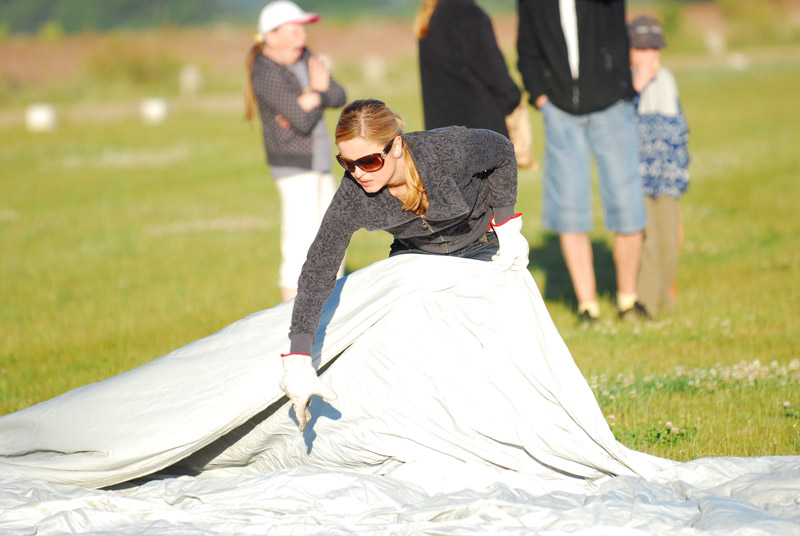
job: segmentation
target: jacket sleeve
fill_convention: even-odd
[[[518,87],[511,77],[504,57],[498,46],[490,18],[480,7],[474,4],[468,5],[463,8],[468,12],[463,14],[463,26],[460,33],[464,38],[463,44],[467,52],[467,57],[471,58],[471,67],[477,77],[494,96],[505,115],[509,115],[519,104],[521,97],[521,93]]]
[[[489,183],[489,206],[493,209],[495,217],[498,222],[504,221],[513,216],[517,195],[517,165],[513,145],[509,139],[502,135],[493,131],[482,129],[465,129],[464,160],[469,166],[471,171],[488,171],[487,179]]]
[[[323,107],[319,107],[307,112],[302,109],[297,102],[297,97],[301,94],[302,89],[294,76],[287,70],[270,61],[265,69],[254,70],[253,79],[253,89],[260,106],[267,108],[272,123],[275,115],[282,115],[290,124],[290,128],[302,135],[309,135],[323,114]]]
[[[353,233],[361,227],[355,212],[348,201],[344,184],[349,179],[344,178],[325,214],[316,237],[309,249],[306,261],[303,266],[298,283],[298,292],[294,304],[289,335],[290,343],[290,353],[310,354],[321,316],[323,306],[331,294],[336,282],[336,276]]]
[[[517,66],[522,78],[525,89],[529,92],[529,98],[532,105],[539,96],[546,93],[546,86],[543,79],[543,71],[540,46],[538,41],[535,37],[534,14],[534,0],[518,0],[518,34],[517,41],[518,61]]]
[[[346,95],[344,89],[331,75],[329,82],[329,87],[327,91],[320,93],[322,105],[323,108],[337,108],[345,105],[346,99]]]

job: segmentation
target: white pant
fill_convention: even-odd
[[[317,172],[309,172],[282,178],[275,181],[278,190],[281,206],[281,232],[280,241],[282,258],[279,273],[279,285],[283,288],[297,288],[298,279],[309,248],[315,237],[322,219],[335,191],[335,184],[331,174]],[[344,271],[340,269],[340,277]]]

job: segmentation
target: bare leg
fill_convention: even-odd
[[[565,233],[560,235],[560,245],[572,282],[578,302],[583,303],[596,301],[596,285],[591,244],[587,233]]]
[[[631,234],[616,234],[613,253],[616,269],[618,292],[621,294],[635,294],[637,287],[637,280],[642,250],[643,232]]]

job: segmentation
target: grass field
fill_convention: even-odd
[[[238,93],[222,91],[193,97],[174,97],[169,118],[163,125],[143,125],[132,100],[74,101],[65,106],[56,132],[35,134],[24,130],[18,94],[0,112],[0,210],[0,414],[11,412],[142,364],[278,301],[278,202],[265,168],[259,130],[242,122]],[[704,456],[800,454],[800,218],[797,213],[800,185],[800,53],[794,48],[755,53],[748,69],[734,69],[706,58],[675,57],[673,66],[691,129],[692,183],[683,203],[686,235],[678,284],[678,311],[646,323],[619,323],[613,319],[614,280],[610,238],[599,220],[593,239],[604,320],[588,330],[575,324],[573,295],[556,237],[539,229],[541,172],[521,172],[519,207],[526,215],[524,231],[533,249],[530,269],[573,356],[591,384],[617,437],[633,448],[681,460]],[[341,64],[340,78],[352,97],[380,97],[406,116],[409,130],[422,128],[415,63],[411,56],[393,62],[385,85],[377,87],[361,82],[353,65]],[[361,232],[353,240],[346,267],[352,271],[386,256],[387,234]],[[532,111],[538,156],[542,153],[541,119]]]

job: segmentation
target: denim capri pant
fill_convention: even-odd
[[[543,170],[544,176],[542,215],[544,228],[559,233],[587,233],[593,229],[591,170],[591,151],[596,161],[605,227],[614,233],[629,234],[641,231],[646,227],[646,215],[642,182],[638,172],[638,154],[634,104],[630,101],[621,100],[601,111],[578,115],[568,114],[548,101],[541,108],[544,123],[546,144]]]

